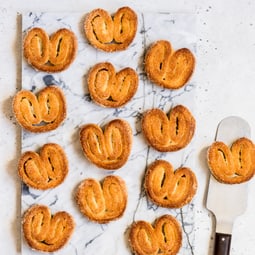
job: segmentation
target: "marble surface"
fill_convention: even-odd
[[[22,205],[21,200],[21,185],[17,175],[17,162],[21,149],[21,139],[20,130],[13,116],[11,108],[12,97],[21,87],[21,64],[20,43],[22,32],[21,19],[18,13],[38,12],[80,12],[85,13],[98,6],[112,11],[116,10],[119,6],[128,5],[142,12],[167,11],[171,13],[195,13],[196,19],[196,31],[197,45],[196,49],[197,67],[193,79],[196,85],[195,106],[197,125],[196,137],[193,154],[194,158],[193,168],[198,176],[199,188],[191,207],[185,208],[192,211],[192,231],[190,245],[186,250],[191,254],[201,255],[212,254],[214,223],[214,217],[205,209],[205,196],[207,187],[208,173],[205,157],[207,148],[214,139],[216,128],[220,120],[229,115],[238,115],[250,122],[253,140],[255,131],[254,104],[255,56],[255,3],[249,0],[205,1],[200,0],[192,1],[182,0],[178,1],[161,0],[160,4],[154,0],[142,1],[103,1],[97,0],[88,2],[63,0],[61,4],[47,0],[43,1],[28,0],[25,5],[23,1],[11,0],[2,0],[0,10],[0,31],[1,37],[0,58],[1,109],[0,116],[1,130],[0,145],[1,165],[0,180],[1,208],[0,212],[1,230],[0,238],[1,250],[5,254],[21,254],[20,215]],[[249,189],[248,206],[245,214],[239,217],[234,224],[231,251],[231,255],[252,255],[255,251],[255,237],[254,233],[255,223],[255,205],[254,200],[255,188],[254,179],[250,182]],[[73,135],[63,139],[73,149],[78,150],[77,135],[74,130]],[[69,83],[66,79],[53,76],[62,86]],[[87,67],[81,65],[79,71],[81,75],[85,75]],[[39,74],[34,76],[33,81],[41,83],[41,78]],[[76,86],[84,93],[84,83]],[[82,176],[73,175],[76,183]],[[110,254],[118,254],[117,250],[107,252]],[[72,193],[74,185],[68,187]],[[133,215],[126,218],[130,222]],[[82,157],[81,153],[77,153],[78,157]],[[98,228],[98,232],[106,230]],[[92,250],[85,254],[93,254]],[[84,178],[87,172],[81,174]],[[66,128],[73,128],[67,124]],[[148,205],[141,203],[141,207]],[[153,214],[147,217],[154,218]],[[92,102],[86,102],[89,106]]]
[[[131,254],[128,242],[128,230],[133,221],[143,220],[153,223],[156,218],[164,214],[174,215],[179,221],[182,227],[183,242],[180,254],[193,254],[194,238],[194,202],[182,208],[174,210],[164,209],[150,202],[146,196],[143,187],[143,180],[146,167],[156,159],[164,159],[169,161],[176,169],[182,166],[193,168],[194,163],[195,137],[185,149],[171,153],[160,153],[148,146],[141,132],[141,117],[146,110],[153,108],[159,108],[168,113],[171,108],[179,104],[185,105],[195,116],[195,104],[196,82],[193,78],[182,88],[174,91],[157,86],[149,81],[144,72],[143,64],[145,52],[152,43],[161,39],[169,40],[176,49],[187,47],[196,55],[196,17],[193,13],[187,14],[165,12],[144,12],[135,10],[138,16],[138,25],[136,37],[126,51],[112,53],[106,53],[95,49],[87,42],[82,29],[85,13],[79,13],[37,12],[22,13],[22,32],[24,36],[29,29],[36,27],[44,28],[49,34],[63,27],[71,29],[76,35],[78,39],[78,54],[74,62],[66,71],[55,74],[49,74],[35,70],[22,58],[22,89],[30,90],[36,93],[45,86],[56,85],[62,89],[65,95],[67,103],[67,117],[63,124],[54,131],[41,134],[36,134],[24,131],[22,133],[21,150],[24,152],[29,150],[38,151],[43,144],[52,142],[61,145],[67,155],[69,163],[69,173],[64,183],[54,189],[42,191],[31,189],[24,185],[22,191],[22,213],[30,206],[34,204],[41,204],[48,205],[54,213],[64,209],[72,215],[76,223],[75,231],[68,245],[54,254],[93,254],[96,250],[98,254]],[[110,121],[117,118],[126,119],[132,128],[133,143],[130,156],[127,163],[120,169],[115,171],[106,171],[95,166],[83,156],[79,139],[79,132],[82,125],[92,123],[103,126]],[[105,224],[98,224],[91,222],[80,213],[74,201],[74,194],[79,183],[86,178],[94,178],[100,181],[105,177],[112,174],[118,175],[125,181],[128,191],[128,203],[124,215],[119,220]],[[129,66],[135,70],[139,77],[139,87],[135,95],[125,106],[117,108],[107,108],[96,105],[90,98],[87,87],[86,78],[89,69],[96,64],[105,61],[113,63],[117,71]],[[36,253],[30,249],[22,238],[22,253],[27,255]]]

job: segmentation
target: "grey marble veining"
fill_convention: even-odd
[[[112,53],[106,53],[96,50],[88,44],[83,33],[82,24],[86,13],[38,13],[32,12],[24,14],[22,23],[23,35],[29,29],[36,26],[42,27],[50,34],[60,28],[65,27],[71,29],[78,36],[78,54],[74,62],[66,71],[54,75],[36,71],[23,60],[22,65],[22,88],[31,90],[35,92],[53,83],[63,89],[67,102],[67,118],[59,128],[51,132],[40,134],[34,134],[24,131],[22,133],[22,151],[33,150],[39,150],[45,143],[52,142],[57,143],[62,146],[66,153],[69,161],[69,173],[64,183],[53,189],[42,192],[23,186],[22,195],[22,211],[26,210],[29,206],[35,203],[49,205],[53,213],[63,209],[73,215],[76,224],[76,228],[70,241],[64,248],[52,254],[68,255],[75,254],[80,255],[131,254],[128,244],[128,230],[133,221],[142,219],[152,223],[158,217],[166,213],[173,215],[180,221],[183,231],[183,243],[179,254],[188,255],[193,255],[194,229],[194,201],[180,209],[170,210],[156,206],[147,199],[143,187],[143,179],[146,167],[150,163],[157,159],[166,159],[176,168],[183,166],[193,167],[193,156],[195,137],[189,145],[181,151],[170,153],[160,153],[148,146],[141,132],[141,118],[144,111],[153,107],[157,107],[167,112],[175,105],[182,104],[188,107],[195,114],[196,107],[195,102],[196,89],[195,74],[184,88],[174,91],[161,88],[148,81],[143,69],[143,62],[145,51],[151,43],[159,39],[165,39],[170,41],[175,49],[186,47],[195,52],[196,48],[196,23],[194,14],[170,13],[145,13],[137,11],[138,17],[138,28],[136,37],[128,49],[122,52]],[[79,140],[79,130],[82,125],[88,123],[104,124],[115,118],[122,118],[128,121],[132,128],[133,134],[133,144],[131,154],[127,163],[120,169],[116,171],[106,171],[98,168],[89,162],[83,155]],[[87,220],[79,211],[74,200],[74,195],[78,184],[84,179],[90,177],[100,180],[110,174],[121,176],[125,180],[128,191],[128,205],[122,218],[107,224],[96,224]],[[109,109],[98,106],[90,99],[86,85],[86,76],[90,67],[101,61],[109,61],[119,70],[125,67],[129,66],[136,70],[139,76],[139,88],[133,99],[124,106],[117,109]],[[31,250],[23,239],[22,250],[24,255],[38,254]]]

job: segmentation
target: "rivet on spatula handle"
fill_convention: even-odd
[[[230,254],[231,236],[230,234],[216,233],[215,239],[214,254],[215,255],[228,255]]]

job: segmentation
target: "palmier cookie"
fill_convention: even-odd
[[[150,165],[147,169],[145,176],[144,184],[145,190],[150,200],[159,206],[169,208],[180,208],[189,203],[193,198],[196,192],[197,188],[197,180],[195,175],[191,169],[186,167],[181,167],[176,170],[174,170],[172,165],[168,162],[164,160],[157,160]]]
[[[24,52],[24,56],[30,65],[31,65],[36,69],[42,71],[51,73],[55,72],[59,72],[64,70],[68,68],[75,58],[77,51],[78,46],[77,43],[77,39],[75,35],[71,30],[64,28],[60,29],[53,34],[49,37],[45,30],[41,28],[35,27],[28,31],[24,39],[23,48]]]
[[[88,124],[82,127],[80,133],[80,140],[83,151],[86,157],[93,163],[99,167],[105,169],[114,170],[119,168],[123,166],[126,162],[129,156],[131,150],[132,140],[132,131],[130,125],[124,120],[120,119],[116,119],[111,121],[107,124],[103,131],[97,124]]]
[[[195,58],[191,51],[185,47],[175,51],[171,46],[170,42],[163,40],[159,40],[154,43],[148,50],[145,57],[145,70],[149,79],[156,84],[164,87],[168,89],[177,89],[183,87],[188,81],[192,75],[195,67]]]
[[[132,98],[136,92],[138,87],[138,75],[133,69],[128,67],[123,69],[116,73],[114,66],[108,62],[96,64],[94,67],[92,67],[88,75],[88,87],[91,98],[98,104],[102,106],[109,107],[118,107],[122,106],[128,102]]]
[[[104,179],[101,185],[97,180],[91,178],[83,180],[78,188],[76,195],[76,201],[78,205],[80,210],[89,220],[94,221],[98,223],[106,223],[117,219],[121,217],[125,210],[127,202],[127,191],[125,183],[120,177],[111,175],[104,178]]]
[[[24,183],[30,187],[37,189],[44,190],[55,187],[61,184],[64,180],[68,173],[68,161],[64,151],[59,145],[52,143],[48,143],[41,148],[40,153],[37,153],[32,151],[28,151],[22,154],[18,164],[18,172],[20,177]]]
[[[22,127],[31,132],[45,132],[53,130],[57,128],[62,122],[66,116],[66,101],[63,93],[61,89],[56,86],[50,86],[43,89],[39,92],[37,97],[33,92],[26,90],[22,90],[17,93],[14,98],[13,103],[13,110],[16,118],[18,122]]]
[[[84,28],[85,34],[90,44],[96,48],[107,52],[111,52],[125,50],[130,44],[133,40],[136,34],[137,28],[137,16],[135,12],[131,8],[127,7],[122,7],[115,13],[113,17],[106,11],[102,9],[96,9],[92,11],[86,16],[84,24]]]
[[[134,254],[139,255],[158,255],[162,254],[167,255],[176,255],[180,249],[182,242],[182,232],[180,224],[173,216],[169,215],[164,215],[158,218],[157,218],[153,226],[148,222],[142,220],[132,223],[129,234],[129,243]]]
[[[211,172],[214,177],[220,182],[230,184],[234,184],[241,183],[245,182],[249,180],[254,176],[255,168],[255,146],[253,142],[248,138],[242,137],[233,142],[230,148],[223,142],[219,141],[214,142],[208,149],[207,158],[208,165]]]
[[[163,152],[177,151],[187,146],[191,140],[194,134],[195,130],[195,120],[190,111],[185,107],[181,105],[178,105],[171,109],[168,116],[160,109],[153,109],[146,111],[142,119],[142,131],[146,139],[151,146],[157,150]]]
[[[75,223],[71,215],[64,211],[57,212],[55,215],[52,215],[49,207],[42,205],[34,205],[27,210],[24,215],[22,224],[23,228],[23,232],[25,239],[30,247],[33,249],[44,252],[54,252],[62,248],[69,240],[72,234],[75,227]]]

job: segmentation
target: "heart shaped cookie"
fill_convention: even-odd
[[[182,231],[179,223],[173,216],[169,215],[163,215],[155,221],[154,227],[149,223],[145,221],[140,221],[134,222],[131,226],[129,236],[129,241],[132,251],[137,255],[158,255],[162,254],[167,255],[176,255],[181,247],[182,241]]]
[[[138,87],[138,75],[133,69],[128,67],[123,69],[116,73],[113,65],[108,62],[100,63],[94,66],[90,71],[88,75],[88,87],[90,95],[93,100],[100,105],[108,107],[118,107],[122,106],[128,102],[132,98],[136,92]]]
[[[63,150],[59,145],[52,143],[48,143],[43,146],[39,154],[32,151],[28,151],[23,153],[19,161],[18,168],[18,172],[20,177],[25,184],[33,188],[37,189],[44,190],[55,187],[61,184],[64,180],[68,173],[68,161],[66,156]]]
[[[38,97],[31,91],[23,90],[19,91],[15,96],[13,100],[13,110],[16,118],[20,125],[27,130],[31,132],[45,132],[53,130],[57,128],[62,122],[66,116],[66,103],[64,95],[61,89],[56,86],[50,86],[43,89],[39,92]]]
[[[183,87],[188,81],[192,75],[195,67],[195,58],[191,51],[186,48],[182,48],[176,51],[171,46],[170,42],[163,40],[159,40],[154,43],[149,49],[146,54],[145,59],[145,70],[149,79],[156,84],[164,87],[168,89],[177,89]]]
[[[231,184],[241,183],[250,180],[254,176],[255,170],[255,146],[253,142],[248,138],[242,137],[233,142],[231,148],[230,148],[224,143],[220,141],[216,141],[209,147],[207,155],[207,160],[209,168],[214,177],[220,182]]]
[[[187,204],[191,201],[195,194],[197,189],[197,181],[195,175],[190,168],[184,167],[179,168],[175,171],[170,163],[164,160],[157,160],[150,165],[147,170],[145,176],[144,184],[145,190],[149,198],[156,204],[163,207],[172,208],[180,208]]]
[[[82,127],[80,134],[80,140],[83,151],[87,158],[93,163],[99,167],[106,169],[117,169],[123,166],[126,162],[129,156],[131,150],[132,140],[132,131],[130,125],[125,121],[121,119],[116,119],[109,122],[105,127],[104,132],[97,124],[88,124]]]
[[[190,111],[185,107],[181,105],[177,105],[170,111],[168,117],[161,109],[152,109],[147,111],[144,115],[142,121],[142,130],[145,137],[150,145],[157,150],[163,152],[176,151],[181,149],[185,147],[191,140],[194,134],[195,130],[195,120]]]
[[[133,40],[136,34],[137,28],[137,16],[135,12],[131,8],[127,7],[122,7],[115,13],[113,17],[106,11],[102,9],[96,9],[92,11],[86,16],[84,24],[84,28],[85,34],[90,44],[99,49],[104,51],[109,52],[124,50],[128,47]]]
[[[72,234],[75,227],[75,223],[71,215],[64,211],[58,212],[54,215],[51,215],[50,209],[46,206],[40,205],[34,205],[27,210],[24,215],[22,224],[23,228],[23,233],[26,240],[29,246],[33,249],[44,252],[53,252],[58,250],[62,248],[69,240]]]
[[[26,37],[25,35],[23,46],[24,56],[31,65],[35,68],[41,71],[49,72],[50,73],[62,71],[68,68],[73,61],[76,55],[77,51],[77,38],[73,32],[65,28],[60,29],[53,34],[49,37],[47,33],[41,28],[35,27],[27,32]]]
[[[119,177],[111,175],[111,176],[106,176],[101,185],[97,180],[93,179],[86,179],[79,185],[78,190],[76,196],[76,200],[80,210],[85,216],[92,221],[99,223],[106,223],[110,221],[115,220],[121,217],[125,210],[127,202],[127,192],[125,182]]]

